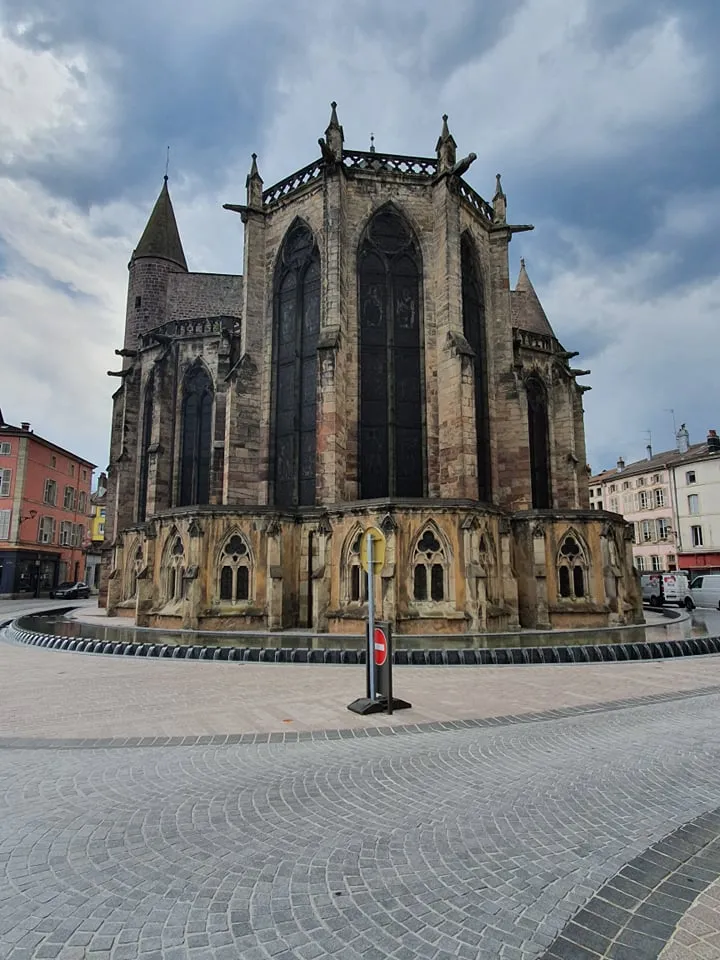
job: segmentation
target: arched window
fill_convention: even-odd
[[[463,325],[465,337],[475,353],[474,366],[475,422],[477,451],[478,499],[485,501],[491,500],[490,445],[487,360],[484,293],[481,274],[473,241],[466,232],[461,238],[461,258]]]
[[[344,566],[345,574],[345,599],[350,602],[364,602],[367,598],[367,582],[365,573],[362,569],[360,562],[360,550],[363,531],[358,531],[352,536],[346,553]]]
[[[136,549],[132,554],[128,570],[127,585],[127,598],[130,599],[136,596],[137,590],[137,583],[138,575],[142,569],[143,565],[143,553],[142,546],[138,545]]]
[[[209,504],[210,488],[210,467],[211,461],[213,389],[210,376],[202,364],[197,363],[192,365],[184,378],[182,409],[182,442],[179,505]]]
[[[544,385],[538,376],[532,375],[526,380],[526,388],[528,408],[528,426],[532,499],[532,507],[536,509],[546,509],[551,507],[548,414],[547,395]]]
[[[320,267],[319,252],[311,232],[305,224],[298,222],[288,233],[283,244],[275,276],[274,395],[273,433],[274,483],[274,500],[279,506],[311,505],[315,503],[316,477],[316,420],[317,352],[320,321]]]
[[[252,563],[250,551],[246,542],[243,537],[236,533],[231,535],[221,550],[219,565],[219,593],[221,601],[230,602],[246,601],[250,599],[251,593],[251,583],[250,576]]]
[[[412,232],[402,217],[391,207],[384,207],[375,214],[365,231],[359,249],[360,404],[359,455],[360,498],[391,497],[421,497],[424,489],[423,412],[421,322],[421,270],[419,248]]]
[[[179,534],[171,542],[166,567],[166,598],[168,602],[182,599],[185,569],[185,559],[183,542]]]
[[[558,582],[560,599],[581,599],[587,595],[588,585],[588,566],[586,553],[579,540],[573,533],[569,533],[563,538],[558,555]]]
[[[413,555],[413,597],[415,601],[424,601],[441,602],[449,598],[449,580],[448,559],[440,540],[432,528],[427,528],[417,542]]]
[[[142,416],[141,433],[140,464],[138,484],[137,513],[137,519],[139,523],[146,519],[149,461],[149,450],[152,440],[152,430],[154,395],[154,377],[151,373],[145,390]]]

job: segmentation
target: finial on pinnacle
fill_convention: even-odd
[[[449,130],[448,123],[448,114],[443,114],[443,121],[441,133],[436,145],[436,153],[438,160],[438,173],[441,174],[450,172],[456,163],[457,158],[456,153],[457,147],[456,143]]]
[[[374,142],[375,138],[373,133],[371,133],[370,138],[370,151],[371,153],[375,153],[375,147]]]
[[[166,161],[164,179],[164,183],[167,184],[169,178],[168,175],[169,170],[170,148],[169,144],[166,149]]]
[[[331,116],[329,124],[325,132],[325,138],[319,140],[324,159],[328,162],[333,163],[338,163],[342,161],[342,154],[344,138],[344,134],[343,129],[339,122],[337,114],[337,101],[331,101]]]
[[[252,160],[250,170],[246,179],[247,202],[247,206],[253,208],[258,209],[263,206],[263,200],[262,193],[263,181],[259,173],[257,162],[257,155],[254,151],[251,155]]]
[[[496,190],[493,199],[493,205],[494,221],[498,223],[505,223],[507,214],[507,198],[503,190],[501,182],[501,173],[496,174]]]

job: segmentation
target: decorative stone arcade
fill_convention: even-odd
[[[376,613],[405,634],[594,626],[640,622],[640,598],[632,566],[629,529],[619,516],[588,509],[581,376],[556,338],[523,265],[515,289],[510,289],[508,247],[513,234],[532,227],[507,223],[507,198],[498,176],[492,205],[481,198],[463,178],[476,155],[459,160],[445,117],[434,158],[346,150],[334,104],[319,159],[266,190],[253,157],[245,204],[225,207],[241,215],[245,233],[243,277],[188,272],[166,181],[130,264],[126,333],[114,402],[108,501],[105,595],[108,612],[136,617],[138,623],[207,629],[310,628],[320,631],[359,632],[368,612],[358,553],[358,534],[371,523],[385,531],[388,549],[378,585]]]

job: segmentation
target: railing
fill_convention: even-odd
[[[460,195],[476,212],[490,223],[494,221],[494,214],[492,206],[488,203],[471,187],[460,178],[458,182],[458,187]]]
[[[171,320],[141,335],[141,342],[143,346],[150,346],[160,338],[169,337],[182,337],[220,335],[224,330],[233,333],[240,333],[240,320],[234,317],[224,316],[214,316],[181,320]]]
[[[348,169],[365,169],[375,171],[383,171],[408,175],[431,177],[435,176],[437,169],[437,160],[433,158],[428,158],[386,154],[364,151],[344,151],[343,156],[343,165]]]
[[[549,353],[553,353],[553,340],[551,337],[515,328],[514,333],[514,337],[515,343],[530,349],[538,349]]]
[[[285,179],[275,184],[263,192],[263,203],[267,206],[277,202],[301,187],[319,178],[323,168],[323,161],[319,158]]]

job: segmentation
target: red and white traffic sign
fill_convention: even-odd
[[[384,631],[377,626],[374,630],[374,664],[379,667],[384,665],[387,659],[388,649],[387,638]]]

